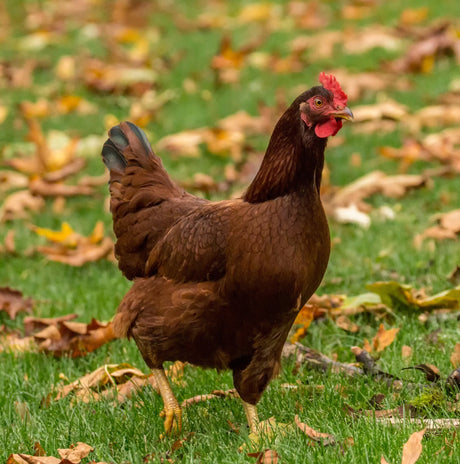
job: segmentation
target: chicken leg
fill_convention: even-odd
[[[258,433],[259,418],[258,417],[257,410],[256,406],[246,402],[242,399],[243,406],[247,419],[249,427],[251,432],[256,433]]]
[[[164,409],[162,414],[165,418],[164,422],[165,434],[170,434],[174,431],[181,431],[182,427],[182,410],[171,388],[163,368],[158,368],[156,369],[152,369],[152,372],[160,392],[164,405]]]

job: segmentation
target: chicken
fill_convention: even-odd
[[[314,87],[298,96],[276,124],[259,171],[241,199],[214,202],[198,198],[186,192],[170,179],[158,156],[154,154],[144,133],[132,123],[124,122],[112,128],[102,150],[103,160],[110,172],[111,211],[117,240],[115,250],[121,272],[134,283],[120,304],[113,322],[115,334],[133,338],[156,380],[164,403],[165,431],[169,433],[182,427],[181,408],[171,389],[163,369],[163,362],[178,360],[206,368],[232,369],[235,388],[242,400],[250,429],[256,432],[258,423],[256,405],[269,382],[279,372],[281,351],[297,313],[319,285],[327,266],[330,252],[330,235],[319,193],[327,138],[336,134],[342,126],[342,120],[352,120],[346,96],[333,76],[321,73],[319,79],[322,85]]]

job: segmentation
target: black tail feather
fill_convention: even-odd
[[[144,131],[141,129],[136,125],[128,121],[126,121],[127,124],[141,142],[147,154],[148,153],[153,154],[153,152],[149,141]],[[115,126],[118,127],[120,126]]]
[[[123,172],[127,165],[127,161],[123,153],[129,147],[130,143],[128,137],[123,131],[121,125],[113,126],[109,131],[109,138],[104,144],[102,151],[102,155],[104,163],[110,171],[114,171]],[[140,143],[146,154],[153,155],[153,152],[149,142],[144,132],[137,126],[128,121],[126,123]]]

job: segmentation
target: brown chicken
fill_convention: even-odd
[[[147,365],[152,369],[164,402],[165,429],[167,433],[182,426],[181,408],[171,389],[163,369],[163,362],[178,360],[207,368],[232,369],[235,388],[241,397],[250,429],[256,432],[258,422],[256,405],[269,382],[279,372],[282,347],[297,313],[319,285],[327,266],[330,250],[330,235],[319,193],[327,137],[336,134],[342,126],[342,119],[351,120],[353,115],[346,105],[347,97],[334,77],[321,73],[319,78],[322,85],[314,87],[298,96],[277,122],[258,173],[241,199],[214,202],[201,199],[186,192],[170,179],[159,158],[154,154],[144,133],[132,123],[126,122],[112,128],[102,151],[103,160],[110,172],[111,209],[117,241],[115,251],[121,270],[128,279],[134,279],[133,286],[123,299],[114,318],[114,328],[116,335],[133,337]]]

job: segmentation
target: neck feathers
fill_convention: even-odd
[[[278,122],[274,130],[260,168],[257,174],[243,198],[246,202],[255,203],[266,201],[296,192],[313,188],[319,191],[324,160],[324,152],[327,140],[316,137],[313,129],[307,127],[300,118],[298,105],[292,105],[284,114]]]

